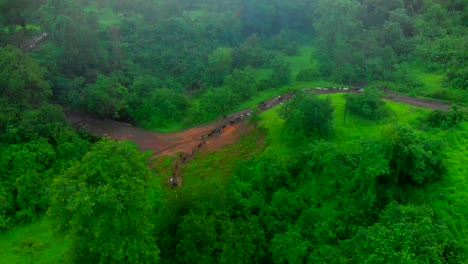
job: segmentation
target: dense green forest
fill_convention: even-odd
[[[467,263],[468,257],[468,13],[466,0],[117,0],[0,0],[0,263],[400,263]],[[97,118],[121,121],[149,130],[170,133],[203,124],[247,108],[254,110],[239,140],[217,151],[200,151],[189,161],[178,164],[183,153],[169,156],[140,151],[133,143],[99,137],[72,126],[65,113],[70,110],[91,114]],[[389,101],[391,93],[423,98],[428,106],[420,107]],[[287,92],[291,98],[268,110],[261,102]],[[313,93],[323,87],[352,87],[352,93]],[[174,163],[183,176],[183,184],[172,189],[168,181],[174,173]],[[450,106],[439,110],[431,106],[431,99]]]

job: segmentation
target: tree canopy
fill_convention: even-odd
[[[139,153],[137,149],[127,143],[104,140],[93,146],[80,162],[71,167],[55,180],[52,189],[51,203],[48,214],[56,219],[60,229],[69,230],[73,237],[73,242],[71,258],[73,262],[113,262],[126,263],[157,262],[159,250],[152,235],[153,226],[150,221],[149,215],[151,208],[148,198],[148,187],[151,174],[146,164],[146,157]]]
[[[296,136],[309,136],[313,135],[321,137],[328,137],[332,135],[333,131],[332,123],[333,121],[333,108],[330,99],[321,99],[314,95],[302,91],[295,94],[291,100],[285,103],[280,112],[281,117],[285,119],[285,131],[288,131]]]

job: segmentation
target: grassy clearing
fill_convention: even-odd
[[[15,263],[63,263],[63,255],[70,246],[71,244],[71,240],[68,236],[60,235],[56,235],[53,223],[45,217],[42,217],[39,221],[23,226],[17,226],[6,232],[0,234],[0,263],[6,263],[10,264]]]
[[[360,146],[360,139],[367,138],[379,135],[382,126],[390,124],[395,124],[403,122],[412,122],[422,114],[429,110],[414,107],[403,103],[398,103],[387,101],[386,104],[390,113],[387,118],[377,121],[367,120],[348,112],[346,116],[346,122],[344,122],[344,116],[346,100],[346,94],[340,93],[339,94],[319,95],[321,97],[331,97],[332,104],[335,108],[334,115],[334,136],[332,140],[343,150],[352,151],[358,150]],[[268,147],[273,152],[291,153],[290,147],[285,141],[282,135],[283,125],[284,121],[278,117],[279,106],[272,109],[261,114],[261,126],[267,129],[268,133],[267,142],[270,143]]]
[[[296,56],[290,56],[286,57],[287,61],[291,64],[291,68],[293,76],[294,79],[301,70],[312,68],[314,69],[318,69],[318,61],[314,59],[312,55],[315,51],[314,47],[308,46],[304,46],[302,47],[301,47],[298,55]]]
[[[424,65],[414,63],[409,66],[408,73],[408,79],[410,80],[410,84],[405,85],[401,84],[389,83],[388,85],[397,91],[409,95],[440,100],[448,102],[466,105],[468,104],[468,91],[460,90],[446,87],[445,81],[446,75],[445,73],[440,71],[436,72],[429,72]]]

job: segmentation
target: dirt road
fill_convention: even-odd
[[[160,133],[141,129],[128,124],[107,119],[103,120],[91,114],[75,111],[65,111],[67,118],[74,127],[84,129],[91,133],[99,136],[108,137],[119,140],[129,140],[133,142],[143,151],[149,150],[153,151],[156,156],[165,155],[172,155],[178,153],[189,153],[196,148],[200,149],[201,142],[204,141],[202,149],[216,150],[234,142],[243,131],[242,128],[247,118],[230,125],[230,121],[247,114],[251,110],[247,109],[218,119],[212,122],[198,126],[182,131],[170,133]],[[415,106],[425,108],[446,110],[450,106],[442,102],[406,96],[401,94],[389,93],[385,99],[397,102],[403,102]],[[282,103],[288,100],[293,94],[289,93],[269,99],[259,104],[259,109],[263,111]],[[206,137],[211,132],[224,126],[219,134]],[[331,90],[318,92],[321,94],[338,93],[343,91]],[[207,140],[203,140],[204,135]]]

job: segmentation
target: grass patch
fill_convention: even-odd
[[[318,69],[318,61],[314,59],[312,55],[315,51],[314,47],[308,46],[304,46],[299,49],[299,54],[295,56],[290,56],[286,57],[286,59],[291,65],[292,74],[294,79],[300,71],[311,68],[316,69]]]
[[[468,253],[468,222],[466,221],[468,218],[468,192],[467,194],[468,186],[468,122],[463,122],[458,129],[453,129],[446,131],[439,132],[437,136],[444,139],[447,144],[447,148],[445,151],[447,173],[443,176],[441,181],[430,186],[434,193],[440,193],[441,198],[433,201],[431,203],[437,213],[446,223],[450,230],[457,240],[462,242],[463,249]]]
[[[53,222],[45,217],[42,217],[39,221],[23,226],[17,226],[10,230],[0,234],[0,263],[64,263],[63,255],[69,248],[71,244],[71,239],[66,235],[62,234],[56,235]]]
[[[207,178],[214,177],[224,180],[228,180],[232,174],[234,168],[236,168],[239,161],[247,158],[260,152],[263,148],[263,144],[264,132],[260,129],[255,129],[251,131],[253,132],[242,135],[235,144],[229,145],[218,151],[201,151],[196,154],[193,160],[190,161],[187,166],[186,166],[181,169],[184,179],[184,185],[186,186],[195,185],[199,181]]]
[[[388,117],[378,121],[368,120],[348,112],[344,123],[344,116],[346,100],[346,95],[341,93],[337,94],[323,95],[318,96],[324,98],[329,96],[335,109],[334,114],[334,135],[331,140],[341,148],[346,151],[356,151],[360,149],[360,142],[362,138],[367,138],[379,135],[382,126],[390,124],[397,124],[403,122],[411,123],[428,110],[412,106],[402,103],[398,103],[386,101],[386,105],[390,113]],[[267,143],[270,151],[288,154],[292,153],[292,146],[288,146],[282,134],[284,121],[278,115],[279,106],[272,109],[260,114],[260,125],[268,131]]]

